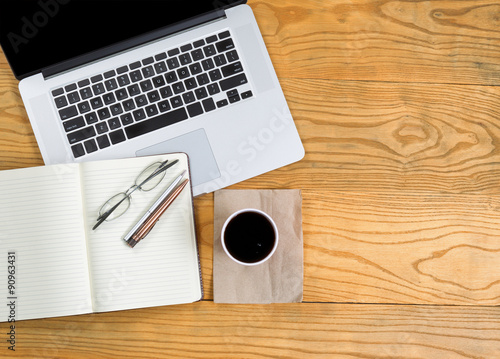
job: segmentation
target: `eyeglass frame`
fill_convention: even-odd
[[[102,224],[125,200],[131,198],[132,193],[139,189],[146,184],[146,183],[160,174],[163,173],[169,168],[176,164],[179,160],[175,160],[169,163],[168,164],[169,160],[164,160],[166,161],[161,162],[157,169],[150,175],[138,185],[134,183],[135,184],[131,186],[124,192],[120,192],[111,197],[106,201],[103,204],[100,208],[99,212],[110,200],[116,196],[121,193],[125,194],[124,198],[104,213],[99,215],[97,222],[92,229],[93,231]],[[144,168],[139,174],[136,179],[137,180],[143,172],[154,164],[154,163]],[[161,181],[155,186],[152,189],[156,187]]]

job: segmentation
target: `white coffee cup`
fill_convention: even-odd
[[[247,208],[238,211],[229,216],[225,222],[222,229],[221,238],[222,245],[225,252],[231,259],[237,263],[248,266],[253,266],[266,262],[274,253],[278,245],[278,229],[273,219],[266,213],[260,210],[251,208]]]

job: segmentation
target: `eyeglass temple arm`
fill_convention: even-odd
[[[126,199],[130,196],[130,193],[127,195],[121,200],[107,211],[103,214],[97,218],[97,222],[92,229],[93,230],[94,230],[107,219],[112,212]]]

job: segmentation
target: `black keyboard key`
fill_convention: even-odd
[[[168,84],[170,84],[178,80],[177,77],[176,73],[172,71],[166,74],[165,73],[165,78]]]
[[[59,114],[62,121],[69,119],[78,115],[78,111],[76,106],[72,106],[67,108],[66,108],[59,111]]]
[[[74,91],[76,92],[72,92],[67,95],[69,103],[72,104],[76,103],[80,101],[80,97],[78,93],[78,92]]]
[[[113,144],[117,144],[126,140],[125,134],[124,133],[122,129],[112,132],[109,133],[109,137],[112,143]]]
[[[166,61],[167,65],[170,70],[176,69],[176,68],[180,67],[180,64],[177,58],[171,58],[167,60]]]
[[[150,117],[154,116],[158,114],[158,110],[157,106],[153,104],[154,105],[147,106],[145,109],[146,114]]]
[[[220,86],[222,91],[226,91],[228,90],[244,84],[248,83],[248,81],[245,74],[243,73],[220,81]]]
[[[233,62],[239,60],[239,56],[236,50],[234,50],[227,52],[226,55],[228,62]]]
[[[155,90],[148,93],[147,95],[149,102],[149,103],[153,103],[159,101],[161,99],[160,96],[159,92]]]
[[[111,79],[105,80],[105,82],[104,83],[107,90],[110,91],[117,89],[118,87],[117,81],[113,78]]]
[[[169,69],[168,68],[165,62],[163,61],[160,62],[155,64],[154,66],[157,74],[160,74],[165,72]]]
[[[207,90],[209,94],[210,95],[214,95],[220,92],[220,89],[218,84],[216,83],[212,84],[210,84],[207,86]]]
[[[113,118],[109,120],[108,121],[108,125],[110,130],[114,130],[119,128],[121,127],[121,123],[118,118]]]
[[[177,70],[178,78],[180,79],[184,79],[190,76],[190,73],[187,67],[184,67]]]
[[[246,99],[252,97],[253,95],[252,91],[245,91],[247,92],[243,92],[241,95],[241,98],[244,99]]]
[[[154,76],[155,74],[155,72],[152,66],[148,66],[148,67],[143,68],[142,71],[144,78],[148,78]]]
[[[142,63],[144,66],[152,64],[154,62],[154,58],[153,57],[149,57],[147,58],[142,60]]]
[[[219,42],[216,45],[218,53],[223,52],[236,48],[235,47],[233,40],[229,38]]]
[[[214,45],[211,45],[204,47],[203,50],[206,57],[210,57],[216,55],[216,49]]]
[[[130,78],[132,82],[137,82],[142,80],[143,78],[141,72],[138,70],[134,71],[133,70],[130,74]]]
[[[200,103],[198,102],[187,106],[187,109],[190,117],[194,117],[203,114],[203,109]]]
[[[147,99],[145,95],[142,95],[135,98],[135,102],[137,107],[141,107],[147,105],[148,103]]]
[[[218,101],[216,104],[218,108],[220,108],[228,105],[228,100],[224,99],[225,100]]]
[[[214,68],[215,66],[215,65],[212,59],[210,58],[203,60],[201,63],[205,71],[208,71]]]
[[[55,98],[54,100],[57,108],[61,108],[67,106],[68,104],[68,102],[65,96],[60,96],[62,97]]]
[[[92,88],[95,96],[97,96],[106,92],[104,85],[102,83],[99,83],[94,85],[93,84]]]
[[[97,144],[96,143],[94,139],[91,139],[86,141],[85,140],[84,145],[86,150],[89,154],[98,150]]]
[[[207,90],[203,87],[196,89],[195,92],[197,99],[200,100],[204,98],[208,97],[208,95]]]
[[[200,47],[204,45],[205,45],[205,41],[202,39],[200,40],[198,40],[193,43],[193,46],[196,48]]]
[[[167,54],[164,52],[156,55],[155,56],[155,60],[158,61],[163,60],[167,58]]]
[[[82,156],[85,155],[85,151],[83,145],[79,143],[71,147],[74,157],[77,158]]]
[[[116,76],[116,72],[113,70],[109,70],[111,71],[108,71],[103,74],[105,79],[109,79],[110,78]]]
[[[179,56],[179,60],[182,66],[183,65],[187,65],[191,63],[192,63],[192,61],[191,57],[187,52],[186,54],[182,54]]]
[[[117,74],[122,74],[126,72],[128,72],[128,66],[125,65],[125,66],[120,67],[116,69]]]
[[[142,135],[165,127],[170,125],[187,119],[188,117],[186,110],[183,108],[179,108],[179,109],[164,113],[152,118],[132,125],[125,128],[126,133],[128,138],[131,139]]]
[[[180,52],[181,51],[177,48],[167,51],[168,55],[172,57],[178,55]]]
[[[206,41],[206,43],[212,43],[218,40],[218,39],[217,35],[212,35],[210,36],[205,39]]]
[[[70,92],[76,90],[77,88],[77,87],[76,83],[71,84],[66,86],[65,87],[66,92]]]
[[[80,90],[80,95],[82,99],[88,99],[92,97],[93,95],[92,91],[91,91],[90,87],[87,87]]]
[[[170,101],[173,108],[177,108],[183,105],[183,100],[182,102],[181,96],[176,96],[172,98],[171,97]]]
[[[129,74],[123,74],[117,77],[117,81],[120,87],[122,87],[130,84],[130,79],[128,75]]]
[[[144,110],[144,109],[140,108],[142,109],[140,109],[133,111],[133,114],[135,121],[140,121],[146,118],[146,114]]]
[[[202,72],[202,68],[200,63],[196,63],[189,66],[192,75],[194,75],[198,74]]]
[[[168,111],[171,109],[170,102],[167,100],[158,103],[158,107],[161,113]]]
[[[190,78],[186,80],[185,79],[184,83],[186,87],[186,89],[190,90],[196,88],[198,86],[196,81],[195,78]]]
[[[182,82],[178,82],[174,84],[173,83],[172,88],[175,94],[177,94],[181,93],[185,91],[185,88]]]
[[[85,117],[87,124],[90,125],[94,123],[98,122],[98,117],[96,113],[94,112],[88,114],[86,114]]]
[[[90,81],[89,79],[85,79],[78,82],[78,87],[82,88],[83,87],[90,85]]]
[[[90,138],[95,137],[96,133],[94,128],[92,127],[87,127],[71,133],[67,135],[70,144],[74,144]]]
[[[222,79],[222,75],[219,69],[216,69],[209,72],[210,79],[214,82],[219,80]]]
[[[112,116],[116,116],[121,114],[122,112],[123,114],[123,109],[120,103],[118,103],[111,106],[110,107],[110,111]]]
[[[52,95],[55,97],[62,95],[64,93],[64,89],[62,88],[58,88],[60,89],[56,89],[52,91]]]
[[[238,61],[229,65],[227,65],[221,68],[224,77],[228,77],[233,75],[239,73],[243,72],[243,68],[241,62]]]
[[[207,74],[201,74],[196,77],[199,85],[202,86],[206,85],[211,82],[210,81],[209,78]]]
[[[234,103],[240,101],[240,97],[238,93],[237,95],[230,97],[228,97],[230,103]]]
[[[141,93],[141,91],[139,87],[139,85],[135,84],[128,87],[127,88],[128,92],[131,97],[133,97]]]
[[[185,104],[189,104],[196,101],[196,98],[193,92],[191,90],[190,92],[184,93],[182,96],[183,99]]]
[[[123,104],[124,111],[128,112],[134,110],[136,108],[135,103],[133,99],[129,99],[125,101],[123,101],[122,106]]]
[[[227,29],[227,31],[222,32],[218,34],[219,39],[221,39],[221,40],[225,38],[230,37],[230,33]]]
[[[120,117],[120,119],[123,125],[126,126],[133,123],[134,121],[132,114],[128,113],[126,113]]]
[[[111,145],[107,135],[103,135],[96,138],[97,143],[100,149],[103,149],[108,147]]]
[[[89,112],[91,109],[90,105],[88,101],[84,101],[86,102],[79,103],[77,106],[79,110],[80,113],[83,114]]]
[[[181,51],[182,52],[186,52],[192,50],[193,46],[191,44],[187,44],[180,47]]]
[[[91,77],[91,81],[92,83],[96,83],[102,81],[103,79],[102,75],[98,75]]]
[[[102,134],[108,132],[109,130],[109,129],[106,122],[101,122],[97,124],[96,124],[95,128],[96,128],[98,134]]]
[[[196,61],[202,60],[204,57],[204,55],[202,49],[198,49],[193,51],[192,50],[191,55],[193,60]]]
[[[93,98],[90,102],[93,109],[97,109],[103,106],[103,103],[101,98],[99,97],[95,98]]]
[[[170,97],[174,94],[173,93],[170,86],[167,86],[160,89],[160,94],[163,99]]]
[[[152,81],[155,88],[156,86],[156,88],[164,86],[166,84],[165,80],[163,76],[158,76],[152,79]]]
[[[100,119],[100,120],[104,120],[110,118],[111,116],[111,114],[108,108],[103,108],[99,110],[98,109],[97,113]]]
[[[86,124],[82,116],[63,122],[63,126],[66,132],[70,132],[84,127],[86,126]]]
[[[222,54],[214,57],[214,61],[216,66],[219,67],[223,65],[227,64],[227,62],[226,57]]]
[[[136,61],[136,62],[130,64],[129,66],[130,70],[134,70],[139,68],[141,67],[141,63],[140,61]]]
[[[127,89],[117,89],[119,90],[115,91],[115,95],[117,100],[120,101],[124,100],[124,99],[128,98],[128,94],[126,90]]]
[[[104,95],[103,95],[102,99],[103,97],[104,104],[108,105],[113,103],[116,102],[116,99],[113,93],[108,93]]]
[[[217,109],[213,99],[212,98],[208,98],[202,101],[203,107],[206,113],[207,112]]]
[[[153,89],[153,85],[151,81],[152,80],[145,80],[140,83],[140,86],[143,92],[147,92]]]

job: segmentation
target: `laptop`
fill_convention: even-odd
[[[30,1],[2,0],[0,4],[0,44],[19,83],[19,89],[45,164],[67,163],[152,155],[173,152],[186,152],[190,159],[194,195],[208,193],[300,160],[305,155],[303,147],[252,11],[244,0],[100,0],[34,0]]]

